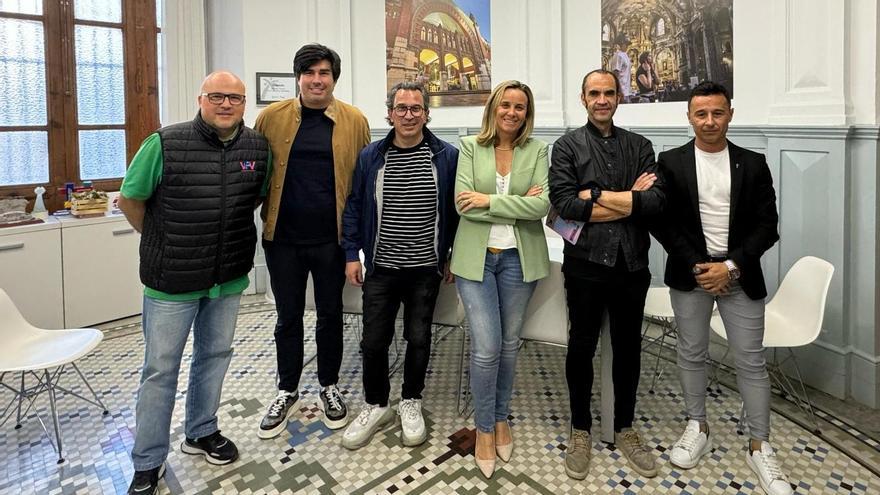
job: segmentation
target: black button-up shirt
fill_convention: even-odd
[[[564,135],[553,144],[552,163],[549,174],[550,200],[562,218],[587,222],[576,245],[566,244],[564,254],[609,267],[618,265],[618,256],[623,255],[623,262],[630,273],[647,267],[650,242],[646,221],[661,212],[665,201],[662,184],[659,178],[649,190],[633,192],[632,212],[628,217],[612,222],[590,222],[593,202],[582,200],[577,196],[580,191],[594,186],[606,191],[629,191],[638,177],[644,172],[657,173],[653,147],[647,138],[613,126],[611,135],[605,138],[591,122]]]

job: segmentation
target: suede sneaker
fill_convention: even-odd
[[[128,489],[128,495],[153,495],[157,493],[159,481],[165,474],[165,463],[156,468],[142,471],[135,471],[132,481]]]
[[[592,446],[590,432],[587,430],[574,429],[573,426],[570,433],[568,447],[565,452],[565,470],[567,475],[573,479],[584,480],[589,472],[589,466],[592,453]]]
[[[344,399],[335,384],[322,388],[320,395],[320,401],[318,405],[324,413],[323,421],[326,426],[331,429],[339,429],[345,427],[348,422],[347,408]]]
[[[285,430],[290,417],[299,409],[299,393],[279,390],[276,396],[268,406],[266,414],[262,419],[258,431],[258,437],[264,439],[270,439],[275,437]]]
[[[620,450],[632,468],[641,475],[647,477],[655,477],[657,473],[656,460],[650,448],[645,445],[637,432],[631,428],[624,428],[619,432],[615,432],[614,438],[616,447]]]
[[[182,452],[192,455],[204,455],[207,462],[216,465],[224,465],[235,461],[238,457],[238,452],[237,448],[233,442],[220,434],[219,430],[208,436],[196,439],[186,438],[181,445]]]

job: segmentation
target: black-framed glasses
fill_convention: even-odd
[[[225,99],[228,99],[231,105],[238,105],[242,104],[245,100],[245,95],[237,94],[233,93],[229,94],[214,92],[216,93],[202,93],[201,96],[206,97],[210,103],[215,105],[219,105],[223,103]]]
[[[396,116],[402,117],[406,116],[407,112],[411,113],[413,117],[417,117],[421,116],[425,109],[423,106],[419,105],[408,106],[406,105],[398,105],[393,107],[393,111]]]

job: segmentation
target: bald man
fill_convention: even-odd
[[[193,349],[186,403],[184,453],[204,456],[208,463],[219,465],[235,462],[239,454],[233,442],[219,434],[217,415],[223,380],[232,357],[232,344],[241,293],[247,288],[257,240],[253,211],[266,194],[271,161],[267,139],[243,124],[245,86],[237,76],[228,72],[214,72],[203,81],[198,99],[199,111],[193,120],[168,126],[147,137],[129,166],[122,185],[119,205],[131,225],[142,234],[140,245],[140,277],[144,287],[142,327],[145,341],[144,364],[136,407],[136,433],[132,456],[135,473],[128,494],[144,495],[156,493],[169,449],[169,434],[182,354],[192,328]]]

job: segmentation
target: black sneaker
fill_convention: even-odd
[[[164,463],[156,468],[143,471],[135,471],[132,481],[128,489],[128,495],[153,495],[157,493],[159,480],[165,475],[165,467]]]
[[[337,429],[345,427],[348,422],[347,408],[343,398],[335,384],[323,388],[319,394],[321,400],[318,404],[324,413],[323,421],[326,426],[331,429]]]
[[[290,418],[299,407],[299,392],[292,393],[282,390],[280,390],[269,406],[265,415],[262,419],[258,431],[258,437],[264,439],[270,439],[276,437],[285,429]]]
[[[193,455],[204,455],[208,463],[216,465],[223,465],[228,464],[234,461],[238,458],[238,450],[234,443],[220,434],[219,430],[208,436],[196,439],[186,438],[181,445],[182,452]]]

